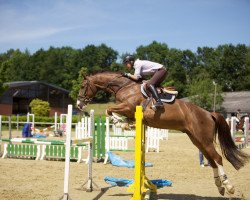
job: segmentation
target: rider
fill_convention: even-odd
[[[136,81],[141,78],[143,78],[148,75],[152,76],[150,80],[147,81],[145,85],[145,89],[150,91],[154,99],[156,100],[155,107],[163,107],[163,103],[159,97],[156,87],[159,86],[163,82],[167,75],[167,71],[165,67],[161,64],[155,62],[144,60],[135,59],[133,55],[129,55],[124,58],[123,62],[126,67],[131,71],[133,67],[135,70],[133,75],[129,73],[123,73],[123,77],[124,76]]]

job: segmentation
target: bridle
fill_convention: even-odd
[[[86,82],[83,86],[83,84],[81,86],[81,90],[83,90],[78,96],[78,100],[82,102],[85,106],[86,105],[93,99],[87,96],[87,92],[88,92],[90,88],[90,90],[94,97],[95,92],[91,84],[91,81],[86,77],[85,81],[82,82]],[[117,84],[116,80],[124,76],[118,76],[113,80],[109,81],[104,87],[104,89],[109,90],[115,94],[115,97],[118,91],[119,91],[126,86],[132,81],[129,79],[126,81],[121,85]],[[116,86],[119,88],[116,90],[112,89],[112,86]]]
[[[88,78],[86,78],[86,84],[84,84],[84,87],[82,83],[81,88],[82,90],[83,88],[83,92],[79,93],[78,97],[78,101],[79,100],[85,104],[83,105],[87,105],[91,100],[92,102],[92,98],[88,97],[87,94],[88,90],[90,89],[90,90],[94,96],[94,92],[91,86],[91,84]]]
[[[114,80],[110,81],[106,84],[105,88],[108,89],[116,95],[118,92],[119,91],[126,86],[132,81],[129,79],[121,85],[117,84],[116,80],[124,76],[121,75],[119,76],[117,76]],[[117,90],[111,89],[113,88],[109,86],[117,86],[118,88]]]

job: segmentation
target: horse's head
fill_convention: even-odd
[[[97,89],[95,85],[93,83],[90,78],[86,77],[85,78],[82,83],[80,89],[77,100],[77,105],[78,109],[83,110],[92,99],[95,95],[97,91]]]
[[[129,79],[122,76],[121,73],[117,72],[111,72],[105,71],[107,72],[98,72],[94,74],[88,76],[84,78],[83,82],[80,89],[77,100],[77,107],[81,110],[83,110],[96,94],[98,90],[102,90],[107,92],[116,94],[120,89],[134,81]]]

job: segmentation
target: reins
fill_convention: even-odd
[[[103,87],[104,90],[108,90],[115,94],[115,97],[117,93],[123,89],[127,87],[126,86],[130,85],[131,81],[131,79],[127,79],[126,81],[121,84],[116,80],[118,80],[123,77],[122,75],[118,75],[112,80],[108,82]],[[82,85],[83,90],[81,94],[78,95],[78,99],[86,104],[92,100],[92,98],[89,98],[87,94],[88,89],[90,89],[92,93],[92,94],[96,94],[91,86],[92,85],[90,80],[86,77],[86,84],[84,86]],[[117,89],[114,89],[114,87],[117,87]],[[131,82],[134,83],[136,82]]]
[[[129,79],[121,85],[118,84],[116,80],[119,78],[124,77],[121,75],[119,76],[118,76],[113,80],[107,83],[106,88],[106,89],[110,89],[115,95],[115,97],[117,93],[126,86],[130,84],[131,82],[131,80]],[[119,89],[115,90],[111,87],[113,86],[117,86],[118,88]]]
[[[78,97],[79,100],[84,102],[87,103],[91,101],[93,99],[91,98],[90,98],[86,95],[88,87],[89,87],[92,93],[94,94],[93,89],[92,90],[90,82],[88,78],[86,78],[87,83],[86,84],[84,87],[85,87],[83,92],[81,93],[83,94],[79,94]]]

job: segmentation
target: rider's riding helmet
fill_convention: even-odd
[[[134,62],[135,61],[135,57],[131,55],[127,55],[123,60],[124,65],[125,64],[129,62]]]

